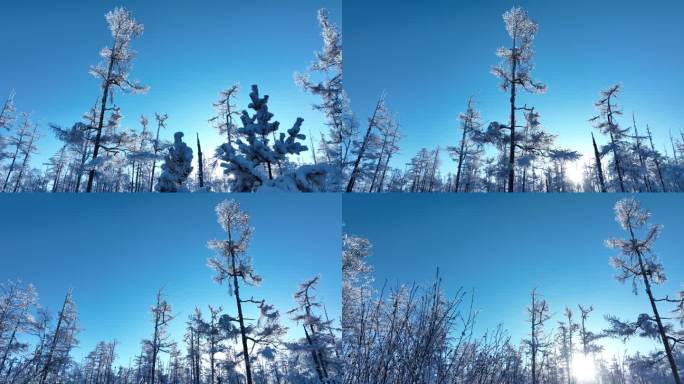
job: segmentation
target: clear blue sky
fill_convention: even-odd
[[[379,197],[364,195],[343,195],[344,232],[367,237],[373,243],[373,254],[369,261],[375,268],[376,282],[379,287],[385,282],[391,287],[401,283],[430,283],[439,267],[445,294],[454,295],[459,287],[475,291],[475,305],[480,311],[477,327],[480,333],[502,323],[516,342],[527,335],[528,329],[525,312],[531,290],[536,287],[549,302],[554,317],[549,325],[555,327],[566,305],[576,309],[578,304],[595,306],[589,327],[598,332],[607,325],[603,318],[604,314],[613,314],[634,321],[639,313],[648,313],[650,308],[645,294],[633,296],[630,284],[622,285],[612,278],[616,273],[607,260],[616,253],[604,246],[604,239],[625,235],[614,220],[613,205],[622,196],[618,194],[538,195],[509,195],[503,194],[430,196],[389,194]],[[656,295],[676,295],[684,281],[681,234],[684,230],[684,196],[655,194],[638,196],[643,206],[652,210],[652,222],[665,225],[662,236],[656,243],[655,250],[664,265],[669,280],[665,285],[654,288]],[[646,341],[631,343],[626,347],[650,350],[655,344]],[[624,351],[620,341],[606,343],[609,352]]]
[[[316,140],[320,129],[325,130],[321,114],[312,110],[311,105],[317,99],[300,90],[294,83],[293,72],[305,70],[313,59],[313,53],[323,45],[315,12],[322,7],[329,8],[331,19],[339,25],[341,21],[341,0],[289,1],[266,0],[257,4],[251,1],[207,1],[200,4],[181,0],[159,1],[65,1],[29,0],[3,4],[0,20],[0,33],[7,37],[3,43],[3,58],[0,62],[0,96],[3,100],[12,88],[16,91],[16,103],[18,110],[34,112],[34,119],[41,125],[44,138],[39,142],[40,152],[33,164],[38,166],[59,149],[47,126],[50,122],[68,126],[77,121],[95,102],[100,93],[98,80],[88,73],[89,66],[98,63],[100,50],[112,41],[104,16],[106,12],[117,6],[126,6],[145,29],[143,36],[131,44],[138,53],[130,77],[152,87],[147,95],[116,96],[115,100],[121,107],[124,118],[122,126],[139,128],[139,117],[142,112],[153,122],[154,112],[168,113],[167,130],[162,137],[171,140],[175,131],[185,131],[187,140],[198,131],[209,154],[219,142],[218,134],[206,121],[215,114],[211,104],[216,101],[219,91],[237,82],[242,86],[237,101],[239,109],[247,109],[250,84],[259,84],[261,93],[270,94],[269,107],[284,128],[289,129],[297,117],[304,117],[303,134],[313,130]]]
[[[205,246],[208,240],[226,238],[217,222],[213,207],[225,197],[211,194],[183,194],[175,196],[87,195],[57,195],[21,194],[0,198],[2,251],[1,280],[19,278],[36,286],[42,306],[48,306],[53,314],[58,310],[66,290],[72,287],[82,329],[80,336],[81,345],[74,355],[78,359],[91,351],[97,341],[117,339],[120,362],[128,364],[128,358],[140,352],[140,340],[150,337],[152,330],[149,309],[154,303],[156,291],[163,286],[177,317],[170,327],[173,338],[181,343],[187,318],[197,304],[207,313],[207,305],[221,306],[235,314],[233,298],[228,296],[226,287],[213,283],[213,272],[205,263],[214,252]],[[280,310],[287,325],[292,327],[289,337],[301,337],[300,328],[290,322],[285,312],[295,306],[292,296],[301,281],[320,274],[318,295],[333,318],[339,320],[341,272],[340,262],[341,208],[338,196],[324,194],[303,196],[290,194],[245,195],[234,197],[251,216],[251,223],[255,230],[250,249],[255,269],[265,279],[260,287],[242,289],[246,295],[266,299]]]
[[[381,91],[387,90],[387,104],[396,114],[406,136],[401,143],[402,150],[393,165],[401,166],[422,147],[455,145],[459,140],[457,115],[465,109],[468,96],[474,96],[486,124],[492,120],[506,121],[508,96],[498,89],[499,80],[488,72],[497,63],[496,48],[510,43],[500,15],[514,5],[522,5],[539,24],[539,32],[535,42],[535,77],[549,86],[546,95],[521,95],[518,102],[536,106],[541,115],[541,121],[551,132],[560,135],[559,144],[587,154],[591,154],[590,125],[587,120],[595,114],[594,104],[600,90],[618,82],[623,82],[623,93],[620,101],[626,116],[619,120],[625,126],[631,126],[631,113],[635,112],[641,129],[650,124],[660,151],[667,142],[670,129],[677,137],[684,114],[681,108],[680,86],[684,81],[684,55],[679,48],[684,31],[680,16],[684,13],[684,2],[673,0],[659,0],[646,3],[634,0],[581,1],[543,1],[539,0],[501,1],[496,0],[466,1],[433,0],[429,2],[380,0],[374,1],[344,0],[345,62],[345,83],[355,111],[364,125]],[[454,163],[444,155],[444,172],[455,169]]]

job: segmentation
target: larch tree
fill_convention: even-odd
[[[245,299],[241,294],[241,285],[256,286],[263,280],[254,270],[250,256],[246,253],[253,231],[249,224],[249,215],[240,209],[239,204],[232,200],[226,200],[215,207],[219,223],[228,237],[224,240],[214,240],[209,242],[209,247],[217,252],[216,256],[209,259],[207,265],[216,272],[214,279],[219,284],[227,283],[229,287],[229,292],[234,296],[237,313],[237,317],[227,315],[223,319],[223,323],[229,322],[238,324],[247,384],[253,384],[252,358],[251,354],[256,346],[260,347],[257,353],[277,347],[278,340],[286,330],[279,324],[279,314],[272,305],[266,304],[264,300],[257,300],[253,298]],[[256,323],[250,324],[244,310],[244,304],[254,304],[261,313]]]
[[[56,325],[53,331],[49,334],[43,357],[44,361],[40,370],[37,381],[40,384],[55,382],[51,378],[58,376],[69,362],[70,358],[69,353],[78,343],[76,336],[78,330],[76,307],[71,294],[70,290],[65,296],[61,309],[59,312]]]
[[[159,137],[160,131],[164,128],[166,128],[166,121],[168,118],[168,114],[163,114],[155,113],[155,117],[157,124],[156,135],[153,144],[153,149],[154,153],[151,172],[150,176],[149,187],[149,191],[152,191],[155,177],[156,160],[156,156],[162,148],[160,144]]]
[[[320,278],[317,276],[301,283],[299,289],[294,296],[298,306],[288,312],[296,323],[302,326],[305,337],[303,342],[291,345],[291,349],[297,351],[304,351],[309,353],[320,384],[335,383],[338,376],[337,349],[332,322],[321,315],[322,305],[316,297],[314,292]]]
[[[535,288],[531,293],[531,304],[527,307],[528,319],[530,326],[530,331],[529,338],[523,341],[527,348],[530,356],[531,368],[531,380],[532,384],[540,383],[539,377],[541,356],[549,345],[544,329],[545,324],[550,318],[549,305],[537,292]]]
[[[324,155],[327,163],[331,164],[344,173],[349,152],[348,143],[345,139],[351,135],[348,115],[351,113],[348,99],[343,87],[342,76],[342,36],[337,26],[330,21],[328,11],[321,8],[318,12],[318,19],[323,39],[323,48],[315,53],[315,59],[304,74],[296,73],[295,77],[298,84],[307,92],[321,98],[320,103],[314,104],[314,109],[323,112],[326,118],[329,129],[327,137],[323,137],[321,144],[324,148]]]
[[[14,134],[9,138],[8,143],[13,148],[10,155],[11,161],[6,173],[2,189],[3,192],[7,191],[10,181],[10,179],[16,167],[20,161],[20,157],[24,151],[34,131],[34,124],[30,118],[30,114],[26,113],[22,113],[22,122],[19,126]]]
[[[12,91],[6,99],[0,111],[0,162],[5,158],[5,154],[4,149],[6,145],[5,137],[1,134],[9,131],[13,125],[15,121],[15,112],[16,110],[14,102],[14,91]]]
[[[19,335],[29,330],[33,327],[34,323],[32,312],[37,306],[37,294],[34,288],[31,284],[23,287],[20,281],[9,281],[0,285],[2,292],[0,299],[0,376],[2,375],[7,361],[15,352],[20,350],[24,345],[17,340]]]
[[[160,352],[169,352],[170,348],[173,343],[169,340],[168,327],[169,323],[175,318],[172,312],[172,307],[164,297],[162,289],[157,291],[156,299],[156,303],[151,309],[152,319],[154,326],[152,339],[144,341],[144,345],[150,359],[150,369],[148,373],[148,379],[150,384],[154,384],[157,376],[157,364]]]
[[[482,123],[480,113],[474,107],[472,98],[468,98],[466,112],[459,114],[461,133],[461,138],[458,146],[451,146],[447,147],[447,151],[451,154],[452,158],[457,162],[457,169],[454,184],[454,192],[459,192],[461,188],[461,179],[462,171],[467,160],[479,151],[477,143],[473,142],[473,138],[477,139],[481,134]]]
[[[40,136],[37,130],[38,126],[34,124],[28,138],[26,139],[25,145],[21,146],[20,151],[23,158],[19,167],[19,171],[16,178],[13,190],[14,193],[18,192],[22,183],[22,179],[28,168],[30,166],[29,163],[30,156],[38,151],[37,143],[36,143]]]
[[[385,104],[385,96],[384,91],[379,98],[372,114],[368,121],[367,129],[361,142],[355,143],[355,147],[352,152],[356,154],[356,158],[354,161],[346,188],[346,192],[353,192],[356,184],[361,175],[362,167],[362,163],[365,158],[367,150],[371,146],[373,141],[377,141],[377,139],[375,131],[387,120],[389,113]]]
[[[519,7],[514,7],[503,14],[503,20],[507,31],[512,41],[510,48],[501,47],[497,51],[497,56],[501,58],[501,64],[492,68],[492,73],[501,80],[500,86],[503,91],[510,93],[510,117],[508,126],[498,125],[509,130],[508,180],[507,185],[508,192],[514,192],[515,169],[516,131],[516,112],[521,109],[517,106],[516,101],[518,86],[529,93],[537,93],[546,91],[546,86],[532,79],[531,72],[533,68],[532,60],[534,52],[532,46],[533,41],[538,30],[538,25],[530,19],[526,11]]]
[[[637,334],[655,339],[660,339],[675,382],[677,384],[682,383],[673,351],[675,346],[680,343],[684,343],[684,339],[669,334],[671,326],[666,323],[659,310],[658,302],[671,302],[680,303],[680,301],[666,297],[657,299],[653,292],[653,286],[666,282],[666,277],[663,266],[659,261],[653,249],[656,240],[662,230],[662,226],[649,224],[650,211],[642,209],[640,204],[635,198],[627,198],[619,201],[615,205],[615,217],[621,228],[628,233],[628,237],[623,239],[613,238],[606,241],[607,246],[620,252],[619,256],[611,257],[611,263],[618,272],[616,279],[621,282],[631,281],[634,294],[638,293],[638,287],[642,284],[650,305],[652,314],[640,314],[636,322],[624,322],[612,316],[607,317],[612,326],[607,332],[613,336],[627,338]]]
[[[143,32],[143,25],[137,22],[129,11],[121,6],[107,13],[105,17],[113,39],[112,45],[101,50],[100,55],[104,61],[90,69],[91,74],[102,81],[101,86],[102,91],[100,102],[97,125],[93,127],[95,131],[92,154],[92,162],[96,161],[101,148],[105,116],[108,110],[109,97],[113,95],[116,90],[126,93],[145,93],[148,88],[128,79],[135,53],[130,47],[131,41],[141,36]],[[96,174],[95,166],[89,172],[87,187],[87,192],[91,192]]]
[[[603,134],[608,135],[610,140],[610,144],[602,148],[600,154],[612,153],[613,157],[612,163],[616,173],[618,185],[620,192],[625,192],[626,188],[623,171],[624,142],[628,129],[622,129],[615,118],[623,113],[614,102],[620,91],[620,85],[617,84],[601,92],[601,97],[595,104],[600,113],[591,118],[590,122],[594,123],[596,129]]]

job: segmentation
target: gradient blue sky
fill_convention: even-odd
[[[68,1],[28,0],[3,4],[0,20],[0,33],[7,37],[3,43],[3,58],[0,62],[0,96],[3,100],[12,88],[16,91],[16,105],[19,110],[32,112],[44,135],[39,144],[41,153],[35,157],[34,165],[39,166],[60,148],[47,127],[48,122],[71,126],[93,105],[100,94],[99,81],[88,73],[89,66],[98,63],[100,50],[112,41],[104,16],[106,12],[117,6],[126,6],[145,29],[143,36],[131,44],[138,53],[130,77],[152,87],[147,95],[114,96],[124,115],[122,126],[139,128],[139,115],[144,113],[152,123],[155,112],[168,113],[167,130],[162,137],[171,140],[175,131],[185,131],[187,140],[198,131],[209,155],[220,142],[218,134],[206,121],[214,115],[212,103],[216,101],[219,91],[237,82],[242,86],[236,103],[240,109],[247,109],[250,84],[258,84],[262,94],[270,94],[269,107],[284,128],[289,129],[297,117],[304,117],[303,133],[313,132],[316,140],[320,139],[319,130],[324,129],[322,116],[310,107],[317,99],[306,94],[294,83],[293,72],[304,71],[313,59],[313,53],[323,45],[316,17],[317,10],[322,7],[328,8],[332,20],[339,25],[341,21],[341,0],[291,1],[265,0],[256,4],[250,1],[207,1],[199,3],[178,0],[160,1],[96,1],[74,0]],[[310,155],[305,153],[303,158],[308,161]]]
[[[205,263],[214,252],[205,246],[208,240],[225,238],[225,234],[217,223],[213,207],[226,197],[210,194],[184,194],[172,196],[90,195],[61,195],[21,194],[3,197],[0,202],[3,219],[0,223],[3,263],[0,272],[0,280],[19,278],[36,286],[42,304],[57,312],[66,290],[72,287],[82,329],[80,336],[81,344],[74,355],[78,359],[91,351],[97,341],[117,339],[120,362],[124,364],[140,350],[140,341],[152,333],[149,310],[158,289],[163,286],[177,317],[169,326],[173,339],[181,343],[187,318],[197,304],[207,313],[207,305],[220,306],[234,314],[234,299],[227,294],[227,288],[213,283],[213,272]],[[320,274],[318,294],[332,318],[339,320],[341,272],[340,262],[341,208],[338,196],[323,194],[302,196],[294,194],[244,195],[234,197],[251,216],[251,223],[255,230],[250,249],[255,269],[265,279],[260,287],[242,289],[246,295],[266,299],[280,310],[286,325],[291,326],[289,337],[303,336],[296,325],[289,321],[285,312],[295,306],[292,296],[301,281]]]
[[[631,126],[631,112],[635,113],[641,131],[649,122],[659,150],[669,149],[669,129],[678,137],[684,115],[682,111],[680,88],[684,81],[684,55],[680,49],[684,26],[681,22],[684,3],[674,0],[659,0],[646,3],[634,0],[581,1],[501,0],[466,1],[432,0],[427,2],[379,0],[375,1],[345,0],[343,8],[345,41],[345,83],[354,109],[364,127],[379,94],[386,89],[388,107],[395,112],[406,136],[401,142],[401,153],[393,163],[400,167],[422,147],[455,145],[459,139],[457,115],[465,109],[468,97],[473,95],[485,122],[507,120],[508,96],[498,89],[499,80],[489,73],[490,67],[499,63],[494,51],[510,42],[500,15],[514,5],[522,5],[539,24],[539,32],[535,42],[535,77],[549,86],[546,95],[523,95],[519,97],[520,104],[535,105],[541,116],[541,122],[551,132],[559,135],[559,144],[587,154],[591,153],[590,131],[594,128],[586,121],[595,114],[594,103],[601,89],[622,81],[623,92],[619,102],[624,108],[625,116],[619,120],[624,126]],[[455,168],[454,163],[443,155],[444,173]],[[598,143],[606,143],[605,138],[598,138]]]
[[[375,268],[376,282],[379,288],[386,281],[391,288],[399,283],[430,283],[439,267],[445,293],[453,296],[459,287],[475,292],[475,307],[480,310],[477,327],[479,332],[494,328],[501,322],[516,342],[528,333],[525,311],[531,290],[536,287],[549,302],[554,318],[548,324],[555,327],[566,305],[576,310],[577,304],[594,305],[595,309],[588,326],[596,332],[607,326],[602,316],[609,313],[634,321],[639,313],[648,313],[650,308],[645,294],[633,296],[630,284],[622,285],[613,278],[615,271],[607,262],[616,252],[604,246],[604,239],[625,235],[614,220],[613,205],[622,195],[616,194],[537,195],[478,194],[433,196],[388,194],[380,196],[343,195],[344,232],[369,238],[373,245],[373,254],[369,261]],[[655,194],[637,196],[644,207],[653,210],[652,222],[665,225],[662,235],[654,248],[665,267],[669,280],[665,285],[654,288],[656,295],[676,294],[684,281],[681,234],[684,230],[684,196]],[[628,342],[627,348],[650,350],[655,344],[648,341]],[[608,353],[623,352],[625,347],[619,341],[605,342]]]

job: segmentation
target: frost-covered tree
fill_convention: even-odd
[[[38,151],[37,145],[37,141],[39,138],[39,133],[37,130],[38,126],[34,124],[29,123],[32,128],[27,137],[22,144],[16,145],[20,152],[15,152],[13,159],[13,165],[18,156],[22,157],[21,163],[19,165],[18,172],[14,178],[14,187],[12,192],[18,192],[22,184],[23,178],[26,173],[30,171],[29,168],[30,167],[29,162],[30,156]],[[7,176],[11,176],[9,171]],[[3,186],[6,187],[7,183]],[[28,126],[24,127],[28,129]]]
[[[192,150],[182,139],[184,135],[181,131],[174,134],[174,141],[173,146],[169,147],[162,166],[162,172],[155,187],[158,192],[183,192],[188,190],[184,184],[192,171],[192,162],[193,154]]]
[[[250,355],[256,347],[260,348],[255,353],[266,353],[273,348],[277,348],[279,341],[285,330],[279,323],[279,313],[273,306],[268,304],[263,300],[257,300],[253,298],[245,299],[241,296],[240,285],[254,286],[259,284],[262,279],[254,270],[250,256],[246,253],[253,230],[249,224],[249,215],[240,209],[239,204],[232,200],[225,200],[216,207],[218,222],[226,233],[228,239],[209,241],[209,247],[217,252],[216,256],[209,259],[207,265],[216,272],[214,279],[219,284],[227,283],[229,287],[229,292],[234,296],[237,313],[237,317],[227,315],[222,322],[238,323],[247,384],[253,384],[253,378],[252,363]],[[260,316],[256,323],[248,324],[248,320],[243,311],[243,304],[253,304],[258,308]]]
[[[539,296],[535,288],[531,293],[531,304],[527,307],[528,321],[530,325],[530,329],[529,338],[524,341],[530,356],[531,368],[531,380],[532,384],[536,384],[542,382],[539,380],[540,372],[540,363],[543,359],[541,358],[549,346],[548,338],[544,328],[546,323],[550,318],[550,311],[548,302]]]
[[[512,41],[510,48],[503,47],[498,49],[496,55],[502,59],[501,64],[492,68],[492,73],[501,80],[500,86],[503,91],[510,93],[510,120],[507,126],[497,125],[501,128],[506,128],[509,132],[508,179],[507,184],[508,192],[514,192],[515,169],[515,154],[517,141],[516,132],[516,112],[521,109],[517,106],[516,101],[518,86],[529,93],[537,93],[546,91],[546,86],[532,79],[531,72],[533,68],[532,60],[534,52],[532,46],[533,41],[538,30],[538,25],[530,19],[526,11],[519,7],[514,7],[503,14],[503,20],[507,31]]]
[[[156,160],[156,156],[163,147],[159,140],[159,136],[161,129],[166,128],[166,121],[168,118],[168,114],[163,114],[155,113],[155,117],[157,124],[157,128],[155,138],[153,144],[153,151],[155,156],[153,156],[152,169],[150,174],[149,189],[151,192],[153,189],[153,185],[155,177]]]
[[[78,343],[76,336],[78,332],[77,316],[76,307],[71,294],[70,290],[66,295],[58,315],[56,325],[54,329],[48,336],[44,354],[40,357],[45,360],[43,360],[42,366],[37,374],[39,384],[57,382],[56,378],[62,373],[64,369],[70,361],[70,352]]]
[[[150,370],[147,376],[150,384],[154,384],[157,376],[157,363],[160,352],[169,352],[170,348],[173,343],[169,340],[168,327],[169,323],[174,319],[171,306],[165,298],[161,289],[157,291],[156,299],[156,303],[151,309],[152,317],[152,321],[154,325],[152,338],[143,342],[144,347],[150,359]]]
[[[462,131],[460,141],[458,146],[451,146],[446,148],[452,157],[457,163],[457,170],[454,182],[454,192],[459,192],[461,188],[461,178],[462,172],[466,163],[472,160],[474,156],[480,152],[480,147],[475,141],[482,135],[481,130],[482,124],[480,114],[474,107],[472,98],[469,98],[467,105],[466,112],[459,114],[460,126]]]
[[[113,95],[116,90],[126,93],[143,93],[147,91],[147,87],[141,85],[129,79],[129,74],[135,53],[130,47],[131,41],[141,36],[143,32],[143,25],[137,22],[129,11],[121,7],[108,12],[105,17],[113,39],[112,45],[103,49],[100,54],[104,61],[90,69],[91,74],[102,81],[101,85],[102,93],[100,99],[100,106],[97,124],[94,128],[95,132],[92,155],[93,163],[97,160],[102,143],[102,137],[105,126],[104,119],[108,109],[108,98]],[[96,171],[94,167],[89,171],[87,193],[92,191]]]
[[[13,175],[13,173],[21,162],[22,153],[24,152],[35,131],[34,123],[31,121],[30,114],[26,113],[22,113],[22,122],[19,126],[14,134],[9,138],[8,143],[12,148],[10,154],[5,156],[12,159],[6,171],[5,178],[3,184],[2,191],[4,192],[9,190],[10,179]]]
[[[362,176],[363,163],[368,156],[367,151],[374,143],[379,141],[376,131],[382,126],[391,118],[385,104],[385,94],[383,93],[379,98],[376,104],[373,112],[371,116],[368,120],[368,125],[362,140],[359,142],[354,143],[354,147],[352,151],[356,156],[351,169],[349,179],[346,188],[346,192],[353,192],[356,184]],[[371,156],[371,160],[375,158]]]
[[[342,76],[342,37],[337,26],[329,20],[329,15],[327,9],[320,9],[317,14],[323,40],[323,48],[315,53],[315,60],[304,74],[295,73],[296,82],[307,92],[320,97],[321,102],[314,105],[314,109],[321,111],[325,115],[329,129],[327,137],[322,137],[321,145],[326,162],[334,166],[343,174],[348,162],[347,157],[349,153],[349,142],[345,139],[351,136],[351,113],[348,99],[343,87]]]
[[[213,104],[216,114],[208,120],[217,130],[221,135],[225,135],[227,140],[227,144],[232,147],[237,135],[237,127],[234,121],[239,115],[237,107],[234,103],[239,91],[239,84],[235,84],[220,92],[218,100]]]
[[[299,289],[294,296],[298,306],[288,312],[293,320],[300,325],[304,331],[305,338],[302,342],[290,344],[290,350],[307,352],[310,356],[320,383],[337,383],[340,369],[337,356],[338,352],[332,321],[322,316],[323,307],[314,294],[315,290],[320,278],[317,276],[301,283]]]
[[[2,375],[7,361],[11,358],[13,354],[20,351],[25,345],[18,340],[19,335],[30,330],[34,323],[32,312],[37,305],[37,294],[33,286],[30,284],[24,287],[20,281],[10,281],[0,284],[1,293],[0,300],[0,376]]]
[[[12,91],[6,99],[0,111],[0,162],[5,158],[5,154],[4,150],[6,145],[5,138],[2,134],[10,130],[14,123],[15,119],[15,113],[16,109],[14,103],[14,91]]]
[[[615,206],[615,217],[621,228],[627,232],[629,236],[625,239],[611,238],[605,243],[608,247],[619,250],[620,254],[611,258],[611,263],[618,272],[617,280],[621,282],[631,281],[634,294],[642,283],[647,296],[652,312],[651,314],[640,314],[636,322],[624,322],[612,316],[607,318],[611,324],[610,335],[626,338],[630,337],[638,333],[643,336],[658,339],[662,342],[665,354],[670,366],[675,383],[682,383],[675,359],[673,349],[678,343],[682,343],[682,339],[669,334],[671,327],[665,323],[659,311],[658,302],[668,301],[681,302],[667,297],[663,299],[656,298],[652,290],[653,286],[664,283],[666,279],[663,266],[659,261],[653,249],[655,241],[662,230],[662,226],[649,224],[650,211],[642,209],[639,202],[633,198],[626,198],[617,202]]]
[[[603,134],[608,135],[611,143],[601,148],[599,155],[603,156],[609,152],[613,155],[612,162],[617,178],[617,186],[620,192],[626,192],[625,182],[623,173],[626,141],[625,140],[628,129],[622,129],[615,118],[623,113],[614,102],[620,91],[620,85],[617,84],[601,92],[601,97],[595,104],[600,113],[589,120],[594,123],[596,129]]]

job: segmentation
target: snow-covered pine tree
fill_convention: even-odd
[[[162,166],[162,172],[155,187],[158,192],[186,192],[187,188],[184,184],[192,171],[192,163],[193,153],[191,148],[182,141],[183,135],[182,131],[174,133],[174,145],[168,148],[168,152],[164,159],[164,163]]]
[[[216,157],[223,161],[222,165],[225,174],[230,176],[231,192],[252,192],[270,190],[310,192],[329,190],[334,182],[330,181],[332,173],[331,166],[324,164],[295,166],[289,162],[288,156],[308,150],[306,146],[301,144],[298,140],[306,140],[306,135],[299,133],[304,119],[298,118],[291,129],[287,130],[287,135],[282,132],[276,136],[280,124],[276,121],[272,122],[273,114],[268,111],[268,96],[260,97],[257,85],[253,85],[250,95],[251,102],[248,107],[255,111],[253,115],[243,110],[241,117],[242,127],[237,129],[238,136],[234,146],[224,142],[217,150]]]

